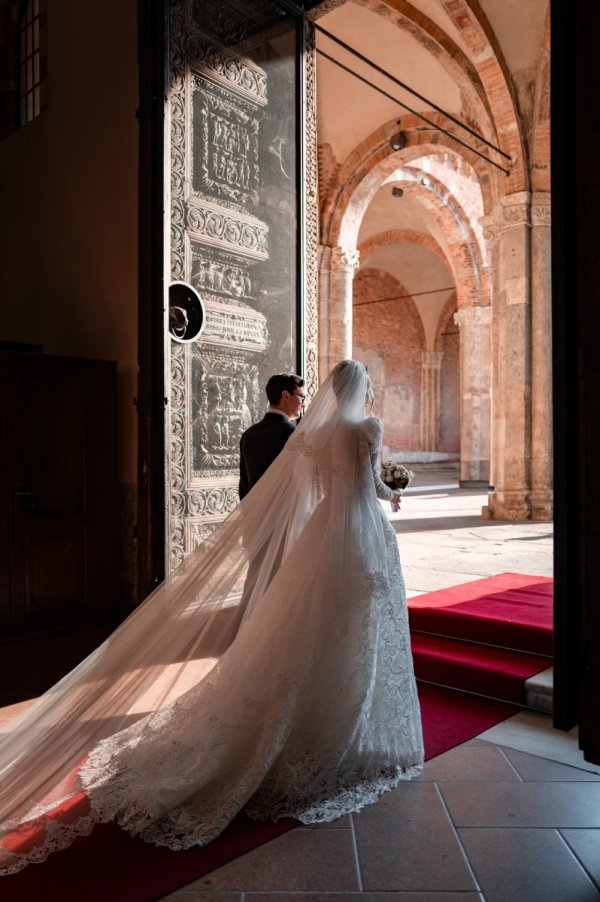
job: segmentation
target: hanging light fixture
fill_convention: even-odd
[[[406,135],[402,132],[397,132],[390,140],[390,145],[393,151],[398,151],[402,149],[406,146],[407,142]]]

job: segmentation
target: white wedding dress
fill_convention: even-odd
[[[367,378],[362,365],[345,360],[334,386],[329,378],[303,423],[267,474],[249,495],[248,516],[239,520],[239,546],[260,562],[260,573],[242,596],[236,561],[215,550],[204,570],[206,593],[200,602],[181,592],[192,579],[188,571],[167,593],[152,629],[171,630],[163,618],[176,610],[178,630],[190,629],[199,610],[203,613],[202,642],[191,643],[172,677],[173,661],[164,662],[153,677],[169,684],[150,705],[152,680],[141,685],[120,709],[128,717],[99,741],[95,731],[65,790],[64,778],[75,759],[67,759],[33,806],[31,792],[8,824],[13,833],[36,818],[47,819],[39,836],[19,849],[0,849],[0,868],[7,874],[62,847],[100,821],[116,820],[123,828],[149,842],[176,850],[204,844],[216,837],[240,810],[257,819],[292,817],[306,823],[331,820],[358,809],[422,769],[423,753],[419,707],[413,671],[404,587],[395,533],[377,499],[391,499],[392,493],[379,478],[383,424],[376,418],[361,419]],[[70,823],[52,821],[53,805],[85,789],[88,804]],[[144,671],[134,660],[114,678],[113,694],[120,695],[125,673]],[[228,604],[215,604],[216,589],[229,592]],[[228,567],[236,572],[228,584],[222,573]],[[35,767],[24,757],[18,767]],[[294,511],[285,510],[286,494]]]

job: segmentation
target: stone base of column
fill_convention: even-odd
[[[459,479],[459,487],[466,489],[482,489],[487,490],[490,488],[489,484],[489,480],[485,479],[481,480],[473,479]]]
[[[550,490],[542,492],[531,492],[531,519],[539,521],[553,521],[553,492]]]
[[[488,504],[482,508],[482,518],[487,519],[515,521],[531,519],[531,507],[528,499],[522,492],[510,491],[503,492],[499,491],[488,494]]]

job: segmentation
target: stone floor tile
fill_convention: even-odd
[[[552,761],[504,747],[503,751],[524,781],[529,782],[600,782],[600,774],[596,774],[586,770]]]
[[[519,776],[500,750],[488,744],[483,743],[477,746],[462,745],[435,757],[425,763],[423,774],[418,779],[419,781],[454,782],[471,781],[475,782],[488,781],[514,781],[519,782]]]
[[[435,784],[413,782],[400,785],[397,789],[384,795],[379,801],[353,816],[364,891],[468,891],[477,889],[455,833],[446,813]]]
[[[439,787],[448,807],[451,818],[457,827],[563,827],[600,828],[600,783],[507,783],[441,783]]]
[[[466,829],[458,830],[461,840],[481,888],[486,902],[598,902],[598,892],[563,841],[557,831],[544,829]]]
[[[319,893],[315,894],[293,893],[250,893],[245,895],[244,902],[483,902],[483,898],[478,892],[422,892],[381,892],[366,892],[360,893]],[[212,896],[210,902],[220,902],[220,897]]]
[[[333,830],[317,830],[298,827],[221,867],[188,885],[187,889],[289,892],[351,891],[359,889],[352,831],[347,829]]]
[[[585,770],[600,774],[600,766],[584,761],[583,754],[579,747],[576,728],[567,733],[554,729],[551,717],[544,713],[533,711],[521,711],[512,717],[482,733],[477,737],[495,745],[514,749]]]
[[[584,829],[560,830],[566,841],[577,857],[600,889],[600,830]]]

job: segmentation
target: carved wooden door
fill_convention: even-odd
[[[170,237],[167,253],[167,281],[188,284],[202,301],[205,322],[203,332],[191,340],[169,337],[165,325],[167,570],[172,569],[209,534],[238,501],[238,449],[240,432],[263,415],[266,405],[264,385],[274,372],[303,371],[312,390],[316,384],[316,210],[305,199],[316,200],[316,167],[312,54],[307,49],[303,17],[287,13],[282,2],[261,0],[172,0],[168,7],[167,171]],[[299,115],[305,101],[309,115]]]

